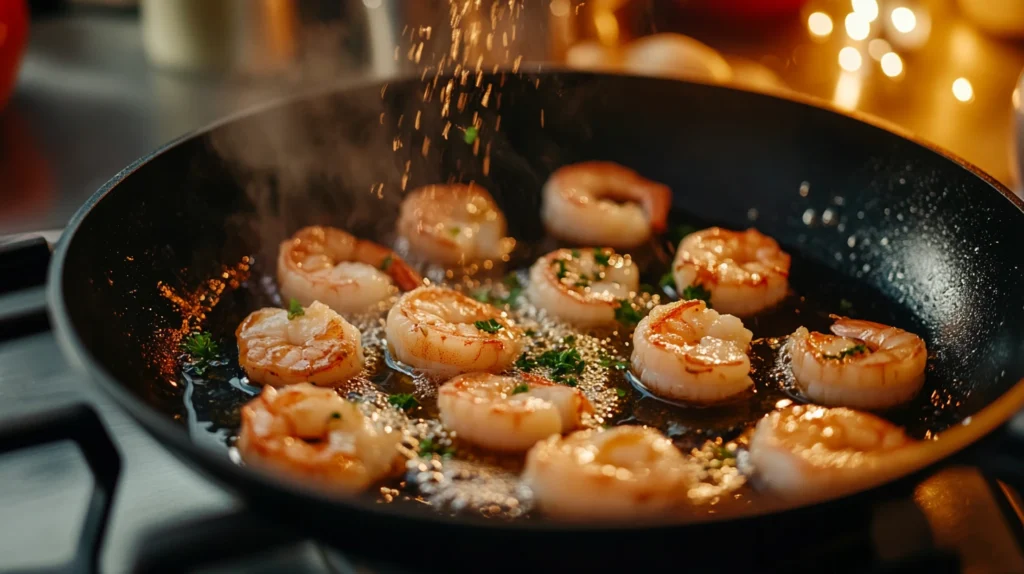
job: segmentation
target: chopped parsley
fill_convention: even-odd
[[[639,287],[641,292],[649,293],[653,293],[656,291],[655,290],[654,286],[647,283],[642,283]]]
[[[454,237],[458,236],[461,232],[461,227],[455,226],[454,226],[449,229],[448,233]]]
[[[596,263],[603,266],[608,266],[611,254],[610,253],[606,253],[600,248],[594,248],[594,259]]]
[[[841,360],[848,357],[865,353],[869,350],[864,344],[857,344],[853,346],[843,350],[837,354],[822,354],[822,358],[828,359]]]
[[[629,368],[629,362],[622,360],[617,360],[612,357],[604,355],[599,358],[599,366],[607,368],[611,368],[615,370],[622,371]]]
[[[516,395],[515,394],[525,393],[529,391],[529,387],[526,383],[522,383],[515,386],[510,394]]]
[[[575,387],[579,384],[578,383],[577,379],[574,377],[568,377],[561,381],[564,384],[570,387]]]
[[[478,135],[478,128],[474,126],[470,126],[466,128],[463,139],[466,144],[471,144],[477,139]]]
[[[566,265],[565,261],[561,259],[557,259],[555,263],[558,268],[556,275],[558,279],[564,279],[567,273]]]
[[[518,276],[514,273],[510,273],[501,281],[508,291],[508,296],[498,296],[493,294],[487,289],[481,289],[471,293],[472,298],[484,303],[493,304],[507,304],[514,307],[523,291],[523,287],[519,281]]]
[[[577,380],[574,375],[579,375],[584,371],[586,363],[582,358],[578,350],[573,347],[546,351],[534,359],[529,358],[525,353],[515,363],[516,367],[523,371],[530,371],[538,367],[549,369],[549,376],[553,381],[570,386],[577,386]]]
[[[663,288],[672,288],[673,290],[676,288],[675,281],[674,277],[671,271],[669,271],[662,275],[659,281],[659,285]]]
[[[736,458],[737,455],[735,451],[730,449],[726,446],[722,445],[716,445],[714,448],[715,458],[720,459]]]
[[[504,327],[493,318],[483,321],[475,321],[474,324],[475,327],[482,331],[492,334],[496,333]]]
[[[692,284],[683,289],[681,296],[685,300],[701,300],[705,302],[707,307],[711,308],[710,300],[711,298],[711,291],[698,284]]]
[[[692,233],[698,231],[698,228],[692,225],[684,224],[675,227],[670,231],[669,235],[674,245],[678,245],[681,240]]]
[[[389,253],[382,261],[380,267],[381,271],[388,271],[391,266],[393,262],[393,256]]]
[[[562,339],[562,343],[568,345],[574,345],[576,342],[576,336],[574,335],[570,335],[568,336],[567,336]]]
[[[626,396],[626,390],[622,388],[616,388],[615,390],[618,397],[622,398]]]
[[[304,308],[302,306],[299,301],[293,298],[294,299],[290,299],[287,312],[288,317],[289,321],[294,319],[305,314]]]
[[[189,356],[191,365],[195,373],[199,375],[204,375],[212,360],[217,359],[219,352],[219,348],[215,341],[213,341],[210,334],[205,332],[197,332],[189,335],[182,342],[182,346]]]
[[[642,319],[641,315],[627,300],[623,299],[619,301],[619,305],[615,310],[615,319],[622,324],[629,326],[635,325]]]
[[[395,406],[404,411],[408,411],[413,409],[419,405],[418,401],[416,399],[412,394],[404,393],[399,393],[388,396],[388,404]]]
[[[572,249],[570,252],[572,258],[580,258],[581,256],[581,252],[577,249]]]
[[[525,335],[529,337],[533,337],[537,334],[535,330],[531,329],[526,329],[524,332]]]
[[[516,360],[515,365],[517,368],[523,371],[530,371],[537,367],[537,361],[529,358],[525,353]]]
[[[420,456],[429,456],[433,454],[437,454],[448,459],[455,453],[455,449],[450,446],[446,446],[437,441],[432,438],[426,438],[419,441],[418,452]]]
[[[342,417],[341,413],[336,411],[331,413],[331,418],[334,419],[341,419]]]

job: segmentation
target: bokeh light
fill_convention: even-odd
[[[809,15],[807,25],[811,34],[816,36],[823,37],[830,35],[833,30],[833,23],[831,18],[826,14],[822,12],[815,12]]]
[[[885,53],[880,60],[881,67],[884,74],[889,77],[898,77],[903,71],[903,62],[899,55],[893,52]]]
[[[868,45],[868,52],[871,58],[879,62],[884,55],[892,51],[891,45],[885,40],[881,38],[875,38],[870,41]]]
[[[911,9],[904,7],[896,7],[891,13],[890,18],[896,30],[902,33],[908,33],[914,30],[917,24],[917,17]]]
[[[970,81],[963,77],[959,77],[952,83],[952,91],[956,99],[962,102],[970,102],[974,97],[973,87]]]
[[[861,16],[868,22],[873,22],[879,16],[879,8],[876,0],[852,0],[852,7],[855,13],[859,14]]]
[[[860,53],[855,47],[847,46],[842,49],[839,53],[839,63],[842,68],[843,69],[851,72],[859,70],[862,64],[862,57]]]
[[[855,40],[861,40],[866,39],[870,32],[870,23],[862,16],[855,12],[847,15],[845,21],[845,27],[848,36]]]

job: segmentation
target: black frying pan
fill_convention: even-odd
[[[719,87],[654,79],[571,73],[485,77],[495,88],[485,106],[483,89],[455,87],[449,118],[441,118],[439,102],[423,102],[424,83],[417,79],[354,88],[286,101],[181,139],[130,166],[101,188],[73,218],[59,245],[50,272],[50,306],[64,350],[164,445],[240,494],[263,515],[343,547],[448,568],[456,565],[525,566],[531,558],[556,563],[636,566],[741,534],[765,541],[732,558],[753,563],[788,536],[837,527],[858,508],[843,501],[768,510],[740,518],[633,525],[564,525],[541,520],[510,522],[446,516],[412,507],[376,504],[372,498],[331,499],[230,462],[223,444],[190,430],[175,372],[177,351],[165,334],[217,317],[217,304],[259,287],[260,261],[271,261],[278,242],[303,224],[329,223],[384,242],[391,238],[401,189],[450,179],[479,182],[492,192],[509,217],[511,231],[526,248],[541,238],[538,191],[556,167],[584,159],[615,160],[673,188],[673,219],[738,227],[756,226],[797,256],[792,282],[798,292],[827,291],[835,299],[849,289],[864,301],[866,318],[905,322],[925,338],[932,356],[927,386],[915,407],[942,433],[939,441],[923,441],[912,461],[876,482],[894,481],[938,463],[999,427],[1024,405],[1024,250],[1019,249],[1024,205],[1003,187],[960,160],[857,119],[808,104]],[[209,282],[254,254],[253,275],[241,284]],[[476,115],[481,117],[480,150],[465,142],[461,129]],[[167,293],[207,295],[205,302],[173,300]]]

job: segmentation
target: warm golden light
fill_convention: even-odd
[[[845,109],[855,109],[858,103],[862,86],[862,82],[859,74],[843,72],[838,79],[833,96],[833,101],[836,106]]]
[[[823,37],[830,35],[833,30],[833,23],[831,18],[826,14],[822,12],[815,12],[809,15],[807,25],[811,34],[816,36]]]
[[[853,10],[864,18],[868,22],[873,22],[878,17],[879,11],[878,3],[874,0],[852,0],[852,6]]]
[[[908,33],[914,30],[917,24],[917,20],[915,14],[911,9],[904,7],[897,7],[891,13],[890,18],[896,30],[902,33]]]
[[[970,102],[974,97],[973,86],[967,78],[960,77],[955,80],[952,85],[952,91],[956,99],[962,102]]]
[[[851,13],[846,16],[845,23],[846,32],[849,37],[855,40],[863,40],[870,34],[870,22],[858,13]]]
[[[549,6],[549,9],[552,15],[556,17],[564,17],[569,14],[570,6],[569,0],[553,0]]]
[[[893,52],[888,52],[881,57],[880,62],[883,73],[889,77],[897,77],[903,72],[903,64],[899,55]]]
[[[868,52],[871,58],[879,62],[884,55],[892,51],[890,44],[886,40],[879,38],[875,38],[870,41],[868,45]]]
[[[839,64],[844,70],[852,72],[859,70],[862,64],[862,57],[859,51],[855,48],[848,46],[842,49],[839,53]]]

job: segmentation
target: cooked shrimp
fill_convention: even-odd
[[[486,373],[470,373],[457,376],[441,386],[438,392],[438,406],[442,422],[464,440],[491,449],[503,451],[525,451],[539,441],[553,434],[560,434],[580,427],[584,412],[593,413],[593,407],[587,398],[577,389],[557,384],[536,375],[522,374],[516,377],[502,376]]]
[[[323,303],[315,302],[300,315],[289,319],[289,310],[274,308],[264,308],[249,314],[235,331],[239,350],[239,363],[251,381],[273,386],[282,386],[305,382],[326,386],[337,386],[361,372],[364,362],[360,331]]]
[[[645,242],[652,234],[664,231],[672,198],[671,190],[664,185],[645,179],[632,170],[611,162],[590,161],[562,167],[552,174],[543,188],[541,215],[548,232],[561,239],[581,244],[604,245],[620,248],[635,247]]]
[[[299,384],[280,390],[269,387],[241,409],[241,429],[236,445],[245,463],[301,480],[333,492],[348,494],[363,490],[372,483],[400,470],[398,445],[401,437],[399,432],[363,413],[357,405],[342,398],[332,389],[319,388],[309,384]]]
[[[278,261],[278,281],[282,297],[294,299],[307,306],[317,299],[342,314],[363,311],[389,297],[394,292],[393,281],[403,291],[411,290],[422,283],[422,278],[391,250],[370,241],[359,239],[341,230],[329,227],[314,226],[301,229],[280,245]]]
[[[747,351],[753,334],[744,327],[740,319],[708,309],[702,300],[676,302],[655,307],[636,327],[633,337],[632,368],[642,383],[652,392],[662,397],[698,402],[713,402],[737,394],[753,385]]]
[[[897,451],[912,443],[900,428],[878,417],[844,408],[829,408],[813,405],[797,405],[773,412],[758,423],[749,447],[751,466],[766,486],[789,498],[832,496],[846,493],[884,480],[884,474],[898,468]]]
[[[630,256],[622,256],[607,248],[582,248],[577,250],[559,249],[540,258],[530,269],[527,295],[534,304],[548,313],[565,321],[582,326],[587,326],[614,323],[616,308],[639,289],[639,273]]]
[[[721,312],[742,316],[748,316],[774,305],[784,298],[787,292],[790,258],[774,240],[753,229],[738,232],[712,227],[686,236],[679,245],[673,265],[674,277],[678,293],[684,294],[688,286],[699,287],[710,291],[710,305]]]
[[[661,514],[686,499],[688,490],[695,480],[695,468],[671,442],[657,431],[646,427],[620,426],[604,431],[590,430],[578,431],[565,437],[555,435],[535,445],[527,454],[523,478],[531,488],[542,511],[554,517],[572,519],[614,519],[633,520],[638,517]]]
[[[410,249],[435,262],[443,264],[459,264],[473,261],[500,259],[511,251],[515,244],[515,239],[506,236],[507,228],[505,216],[489,193],[475,184],[427,185],[414,191],[403,200],[397,225],[399,233],[408,240]]]
[[[839,318],[831,327],[832,335],[809,331],[801,326],[790,338],[788,344],[793,374],[797,385],[811,401],[829,406],[844,406],[863,409],[883,409],[908,401],[919,392],[924,383],[927,352],[925,342],[917,335],[894,327],[867,321]]]
[[[497,308],[473,299],[457,291],[440,287],[422,287],[402,296],[390,311],[386,321],[387,340],[398,360],[432,375],[450,377],[463,372],[481,371],[497,373],[507,369],[519,355],[522,345],[522,331]]]

